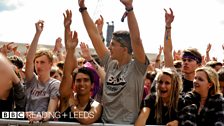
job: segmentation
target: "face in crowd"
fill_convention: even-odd
[[[182,89],[182,81],[180,77],[176,71],[170,68],[164,68],[159,72],[157,74],[157,78],[156,76],[157,84],[157,92],[158,96],[162,98],[163,99],[167,100],[171,100],[173,96],[174,97],[176,97],[180,94],[177,93],[180,93]]]
[[[195,77],[193,82],[194,84],[194,88],[193,90],[201,95],[201,97],[207,97],[208,95],[212,95],[211,96],[215,94],[220,93],[219,83],[218,76],[218,75],[215,70],[210,67],[203,67],[196,69]]]
[[[77,95],[90,95],[91,91],[93,87],[92,88],[93,84],[93,77],[92,73],[90,69],[85,67],[80,67],[82,68],[79,68],[77,72],[74,73],[73,78],[73,89],[76,91]]]
[[[45,75],[50,74],[51,68],[53,64],[53,56],[52,52],[51,52],[48,50],[38,50],[36,54],[35,55],[34,63],[35,67],[35,70],[38,76],[47,76]]]

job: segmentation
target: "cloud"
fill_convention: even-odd
[[[23,1],[25,0],[16,0],[18,1],[12,0],[1,0],[0,3],[0,12],[5,11],[7,11],[14,10],[23,5]]]

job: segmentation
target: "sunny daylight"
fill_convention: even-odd
[[[81,125],[100,126],[146,126],[213,126],[224,125],[224,33],[224,0],[0,0],[0,126],[6,125],[11,126],[19,125],[28,126],[32,124],[50,126],[77,126]]]
[[[172,26],[173,31],[172,35],[174,50],[183,49],[187,47],[193,47],[198,48],[203,55],[207,47],[208,43],[212,43],[211,56],[218,57],[220,61],[223,57],[222,44],[224,44],[224,19],[223,15],[224,9],[224,1],[222,0],[169,0],[170,1],[162,0],[136,0],[134,2],[136,15],[139,25],[144,48],[147,53],[157,53],[160,45],[161,45],[163,40],[164,23],[163,13],[164,15],[164,8],[167,9],[172,8],[175,16],[175,20]],[[53,45],[57,37],[63,37],[63,12],[67,9],[71,9],[73,13],[73,21],[72,28],[78,32],[80,41],[88,42],[91,48],[92,46],[90,40],[87,35],[86,31],[81,20],[81,16],[78,11],[77,0],[0,0],[0,17],[1,21],[0,26],[0,41],[10,41],[22,43],[27,43],[31,42],[34,31],[33,27],[35,22],[40,19],[45,21],[45,28],[39,43]],[[121,29],[127,29],[126,20],[122,23],[120,20],[124,12],[124,9],[118,0],[85,0],[91,17],[95,20],[102,15],[104,18],[104,28],[103,26],[104,35],[106,38],[107,22],[111,23],[113,20],[115,31]]]

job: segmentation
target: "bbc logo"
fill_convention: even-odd
[[[2,118],[13,119],[20,119],[25,118],[25,113],[23,112],[2,112]]]

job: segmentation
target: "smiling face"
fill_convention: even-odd
[[[75,80],[75,88],[78,96],[79,95],[89,95],[91,91],[92,86],[90,78],[87,74],[81,73],[77,73]]]
[[[157,89],[160,97],[164,99],[169,99],[169,98],[171,94],[171,88],[172,90],[171,83],[171,76],[166,74],[162,74],[158,80],[158,82],[157,80],[158,85]]]
[[[203,71],[197,71],[195,75],[194,82],[193,80],[194,86],[194,91],[200,94],[202,98],[203,97],[207,97],[209,90],[209,89],[212,85],[212,83],[210,83],[208,79],[208,75]]]

